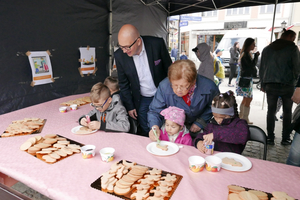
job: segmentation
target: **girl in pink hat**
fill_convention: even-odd
[[[161,111],[160,113],[165,119],[165,124],[161,127],[159,139],[161,140],[168,141],[180,144],[191,145],[192,145],[192,139],[190,135],[189,131],[185,126],[184,124],[185,120],[185,114],[184,110],[176,107],[171,106]]]

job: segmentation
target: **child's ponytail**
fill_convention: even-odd
[[[230,90],[226,92],[216,96],[217,97],[214,97],[212,104],[213,107],[218,108],[228,108],[233,107],[234,109],[234,113],[236,117],[239,117],[238,110],[238,106],[236,102],[235,96],[233,91]]]

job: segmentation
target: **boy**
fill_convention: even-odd
[[[116,77],[108,76],[104,81],[104,85],[105,85],[109,88],[111,95],[112,98],[115,95],[120,93],[118,82],[118,79]]]
[[[126,110],[122,104],[119,95],[111,96],[110,91],[107,86],[99,82],[92,87],[90,94],[91,102],[91,106],[95,108],[87,114],[91,119],[90,123],[84,115],[79,120],[79,124],[84,126],[88,126],[92,130],[99,129],[108,132],[129,132],[130,126]]]

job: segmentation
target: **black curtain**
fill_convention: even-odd
[[[108,75],[108,63],[109,55],[108,46],[109,34],[108,29],[109,1],[103,0],[0,0],[0,7],[0,74],[0,114],[10,112],[22,108],[54,99],[69,95],[89,92],[92,85],[105,79]],[[49,84],[39,85],[32,87],[30,85],[32,78],[31,69],[28,58],[25,54],[28,51],[45,51],[50,50],[51,54],[50,58],[55,82]],[[97,60],[96,65],[98,69],[95,76],[89,76],[81,77],[78,70],[80,64],[78,61],[80,55],[78,47],[85,47],[88,45],[96,48],[96,56]]]

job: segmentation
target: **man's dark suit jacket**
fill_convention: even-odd
[[[119,84],[120,88],[120,94],[122,101],[124,105],[128,111],[135,109],[138,111],[140,103],[140,84],[136,68],[132,57],[130,57],[119,48],[114,54],[115,59],[117,68]],[[142,37],[147,55],[150,69],[153,79],[155,86],[158,87],[159,83],[167,76],[168,72],[168,68],[172,63],[171,59],[166,47],[163,39],[155,37],[149,36],[142,36]]]

